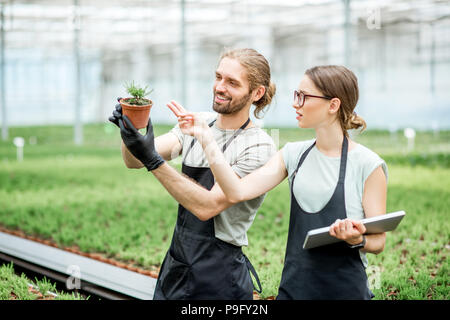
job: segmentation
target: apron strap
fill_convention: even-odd
[[[293,175],[294,175],[294,178],[297,173],[299,169],[306,157],[309,153],[311,149],[315,146],[316,142],[315,140],[314,142],[302,155],[300,159],[296,169]]]
[[[299,169],[306,157],[314,146],[315,146],[316,142],[315,140],[314,142],[302,155],[300,159],[296,169],[293,174],[291,186],[291,191],[293,191],[293,186],[296,175]]]
[[[250,272],[254,277],[257,282],[259,289],[257,289],[252,281],[253,288],[259,293],[263,292],[262,291],[262,287],[258,276],[255,269],[254,268],[250,261],[244,253],[243,255],[246,261],[247,266]]]
[[[250,122],[250,118],[248,118],[248,119],[239,129],[235,131],[231,138],[223,145],[222,152],[226,152],[225,151],[234,138],[235,138],[239,135],[241,131],[245,129],[245,128],[248,124]]]
[[[346,167],[347,160],[348,146],[348,140],[346,136],[344,135],[343,143],[342,145],[341,156],[340,167],[338,184],[344,184],[345,179]]]
[[[194,137],[185,155],[185,159],[192,148],[196,141],[196,140]],[[216,119],[214,120],[210,123],[208,125],[209,127],[213,127],[212,126],[216,120]]]
[[[348,149],[348,140],[346,136],[344,135],[341,152],[341,156],[340,167],[339,175],[338,184],[343,184],[345,179],[346,168]],[[293,179],[294,179],[299,169],[306,157],[310,151],[314,146],[315,146],[316,142],[315,140],[314,142],[302,155],[300,159],[296,169],[293,174]],[[292,184],[291,188],[292,190],[293,182]]]

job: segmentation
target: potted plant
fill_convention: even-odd
[[[145,98],[144,97],[150,94],[153,90],[147,91],[148,85],[142,88],[134,84],[134,80],[129,84],[125,84],[126,91],[133,97],[123,98],[118,102],[122,105],[122,114],[127,116],[134,125],[136,129],[141,129],[147,127],[149,117],[150,109],[153,103],[152,100]]]

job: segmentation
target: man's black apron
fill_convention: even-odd
[[[338,183],[330,200],[323,209],[315,213],[307,213],[299,205],[293,193],[294,180],[299,169],[309,152],[314,147],[315,143],[302,154],[292,179],[291,188],[291,206],[289,232],[283,272],[277,299],[312,299],[316,300],[323,299],[369,299],[373,297],[367,286],[367,276],[359,254],[359,250],[350,248],[344,241],[337,243],[305,250],[302,248],[307,232],[312,229],[329,226],[338,219],[342,220],[347,218],[345,202],[344,186],[348,148],[348,139],[344,136],[342,148]]]
[[[166,255],[159,274],[154,295],[154,300],[167,300],[194,299],[198,300],[215,299],[219,300],[232,299],[244,299],[249,300],[253,299],[253,283],[249,271],[253,274],[261,289],[261,286],[255,270],[248,259],[243,253],[240,247],[225,242],[215,237],[214,218],[203,222],[180,204],[178,208],[178,214],[177,221],[169,250]],[[209,190],[214,186],[214,177],[210,168],[194,167],[188,166],[182,163],[182,172]],[[224,152],[233,139],[249,124],[249,118],[223,146],[222,151]],[[196,140],[194,138],[186,154],[185,158],[193,146]],[[211,128],[215,120],[209,124]]]

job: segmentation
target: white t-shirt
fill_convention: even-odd
[[[276,147],[272,139],[265,131],[258,127],[253,127],[242,130],[239,134],[228,146],[224,154],[226,160],[232,168],[241,178],[262,166],[276,153]],[[235,204],[214,217],[215,236],[223,241],[230,243],[237,246],[248,246],[247,232],[254,220],[257,211],[264,199],[265,194],[253,199]],[[182,133],[177,124],[170,132],[174,133],[178,138],[182,146],[182,155],[183,163],[189,166],[196,167],[209,167],[209,165],[201,145],[197,141],[187,155],[185,155],[191,144],[193,137]],[[214,123],[211,128],[216,141],[220,149],[232,136],[236,130],[220,129]],[[217,117],[217,113],[200,113],[208,124]]]
[[[304,211],[311,213],[317,212],[324,208],[331,198],[338,182],[340,163],[340,157],[330,157],[323,154],[314,146],[305,159],[298,171],[293,187],[293,193],[299,204]],[[352,150],[348,152],[347,161],[346,173],[344,186],[347,217],[352,219],[359,220],[365,218],[362,202],[365,181],[375,169],[381,166],[385,174],[387,180],[388,174],[387,164],[375,153],[361,144],[357,144]],[[292,176],[297,167],[299,161],[302,154],[314,143],[314,139],[312,140],[288,143],[283,148],[283,159],[285,163],[289,179],[289,184],[292,185]],[[367,267],[368,261],[364,253],[360,251],[360,256],[365,267]]]

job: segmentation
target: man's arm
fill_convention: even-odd
[[[185,177],[165,162],[162,157],[156,150],[157,147],[154,138],[153,129],[150,119],[147,128],[147,133],[143,137],[138,131],[127,117],[117,114],[118,120],[118,126],[120,127],[122,139],[131,156],[146,166],[147,169],[153,173],[160,182],[177,201],[187,209],[193,213],[200,219],[205,221],[213,217],[232,205],[225,197],[221,189],[216,185],[210,190],[208,190],[189,178]],[[170,155],[178,155],[181,150],[181,144],[175,134],[171,133],[162,136],[168,139],[163,139],[159,138],[158,144],[162,153],[167,157],[173,157]],[[128,128],[126,128],[123,122],[125,122]]]
[[[182,146],[175,134],[169,132],[155,138],[155,146],[158,153],[167,161],[177,157],[181,152]],[[122,140],[121,146],[122,156],[125,164],[128,168],[139,169],[144,167],[142,163],[131,154],[132,153],[128,150],[123,141]]]
[[[201,220],[205,221],[219,214],[219,213],[233,205],[233,203],[229,202],[218,184],[216,183],[211,190],[208,190],[191,179],[181,174],[169,165],[165,163],[158,168],[152,171],[154,175],[171,195],[175,200]]]

